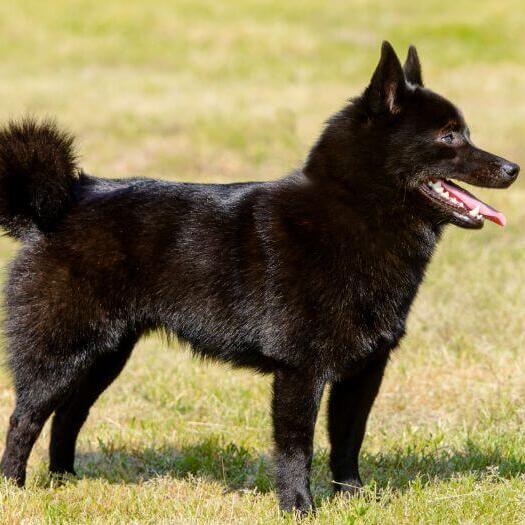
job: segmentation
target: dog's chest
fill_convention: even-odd
[[[412,304],[422,280],[431,252],[424,245],[421,250],[410,253],[393,254],[389,253],[360,260],[331,275],[331,284],[321,302],[318,320],[326,326],[322,333],[325,340],[323,347],[333,349],[323,351],[322,355],[330,356],[335,363],[343,367],[378,352],[388,351],[396,347],[405,332],[406,321]]]
[[[385,346],[393,347],[398,343],[400,338],[404,335],[406,320],[421,280],[412,275],[411,278],[403,281],[387,281],[371,284],[361,277],[358,283],[354,283],[354,288],[349,290],[349,295],[339,300],[334,300],[333,311],[338,313],[334,317],[334,335],[347,345],[350,345],[360,352],[367,354]]]

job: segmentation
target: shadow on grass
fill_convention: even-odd
[[[177,449],[169,446],[131,450],[127,448],[114,448],[100,442],[100,452],[78,452],[75,463],[78,476],[82,478],[102,478],[115,483],[127,482],[136,483],[162,476],[169,476],[177,478],[201,477],[222,483],[230,490],[249,489],[267,493],[271,488],[271,461],[266,456],[253,454],[247,449],[231,443],[224,445],[212,437],[197,443]]]
[[[199,443],[177,449],[170,447],[149,448],[134,450],[115,448],[100,442],[100,451],[77,454],[76,465],[79,478],[101,478],[113,483],[136,483],[162,476],[181,478],[200,477],[220,482],[229,490],[255,490],[262,493],[272,490],[272,462],[269,458],[232,443],[222,444],[212,437]],[[525,458],[499,452],[496,448],[488,450],[468,440],[461,449],[450,449],[440,448],[424,452],[401,449],[373,455],[364,453],[361,460],[361,470],[365,483],[373,483],[381,491],[387,488],[394,491],[404,492],[409,488],[411,481],[417,478],[426,483],[448,480],[458,475],[465,474],[486,477],[513,478],[525,472]],[[328,468],[328,453],[324,450],[318,450],[314,458],[313,467],[313,489],[318,499],[331,495],[331,477]]]
[[[490,448],[480,446],[471,440],[467,440],[462,448],[440,447],[421,452],[408,449],[391,450],[386,453],[381,453],[373,455],[365,453],[361,460],[361,470],[365,483],[373,480],[380,490],[389,487],[394,490],[403,492],[408,489],[411,482],[417,478],[426,483],[448,480],[459,475],[473,475],[480,478],[486,477],[511,479],[525,473],[525,455],[518,456],[512,453],[501,452],[496,445]]]

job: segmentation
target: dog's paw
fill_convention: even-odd
[[[279,494],[280,507],[283,512],[292,512],[298,515],[303,516],[315,511],[312,497],[309,491],[292,490]]]
[[[351,477],[342,481],[333,481],[334,487],[334,491],[337,493],[343,494],[349,497],[357,496],[362,490],[363,485],[360,479]]]

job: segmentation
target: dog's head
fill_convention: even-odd
[[[390,43],[383,42],[379,63],[366,90],[329,121],[324,132],[312,150],[305,166],[305,173],[318,177],[335,177],[363,196],[367,203],[377,202],[381,206],[410,206],[412,210],[437,223],[449,222],[465,228],[481,228],[486,218],[501,225],[505,224],[505,216],[451,181],[460,181],[482,187],[505,188],[515,180],[519,171],[518,165],[478,148],[472,143],[468,127],[461,112],[451,102],[423,86],[420,62],[415,48],[411,46],[403,68]]]

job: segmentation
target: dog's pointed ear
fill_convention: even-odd
[[[393,48],[389,42],[384,41],[382,45],[380,61],[373,75],[370,83],[365,91],[364,96],[372,113],[376,114],[385,113],[395,114],[400,111],[407,86],[404,73],[399,60]]]
[[[406,79],[410,83],[416,86],[423,87],[423,82],[421,69],[421,65],[416,48],[412,45],[410,45],[405,63],[403,67]]]

